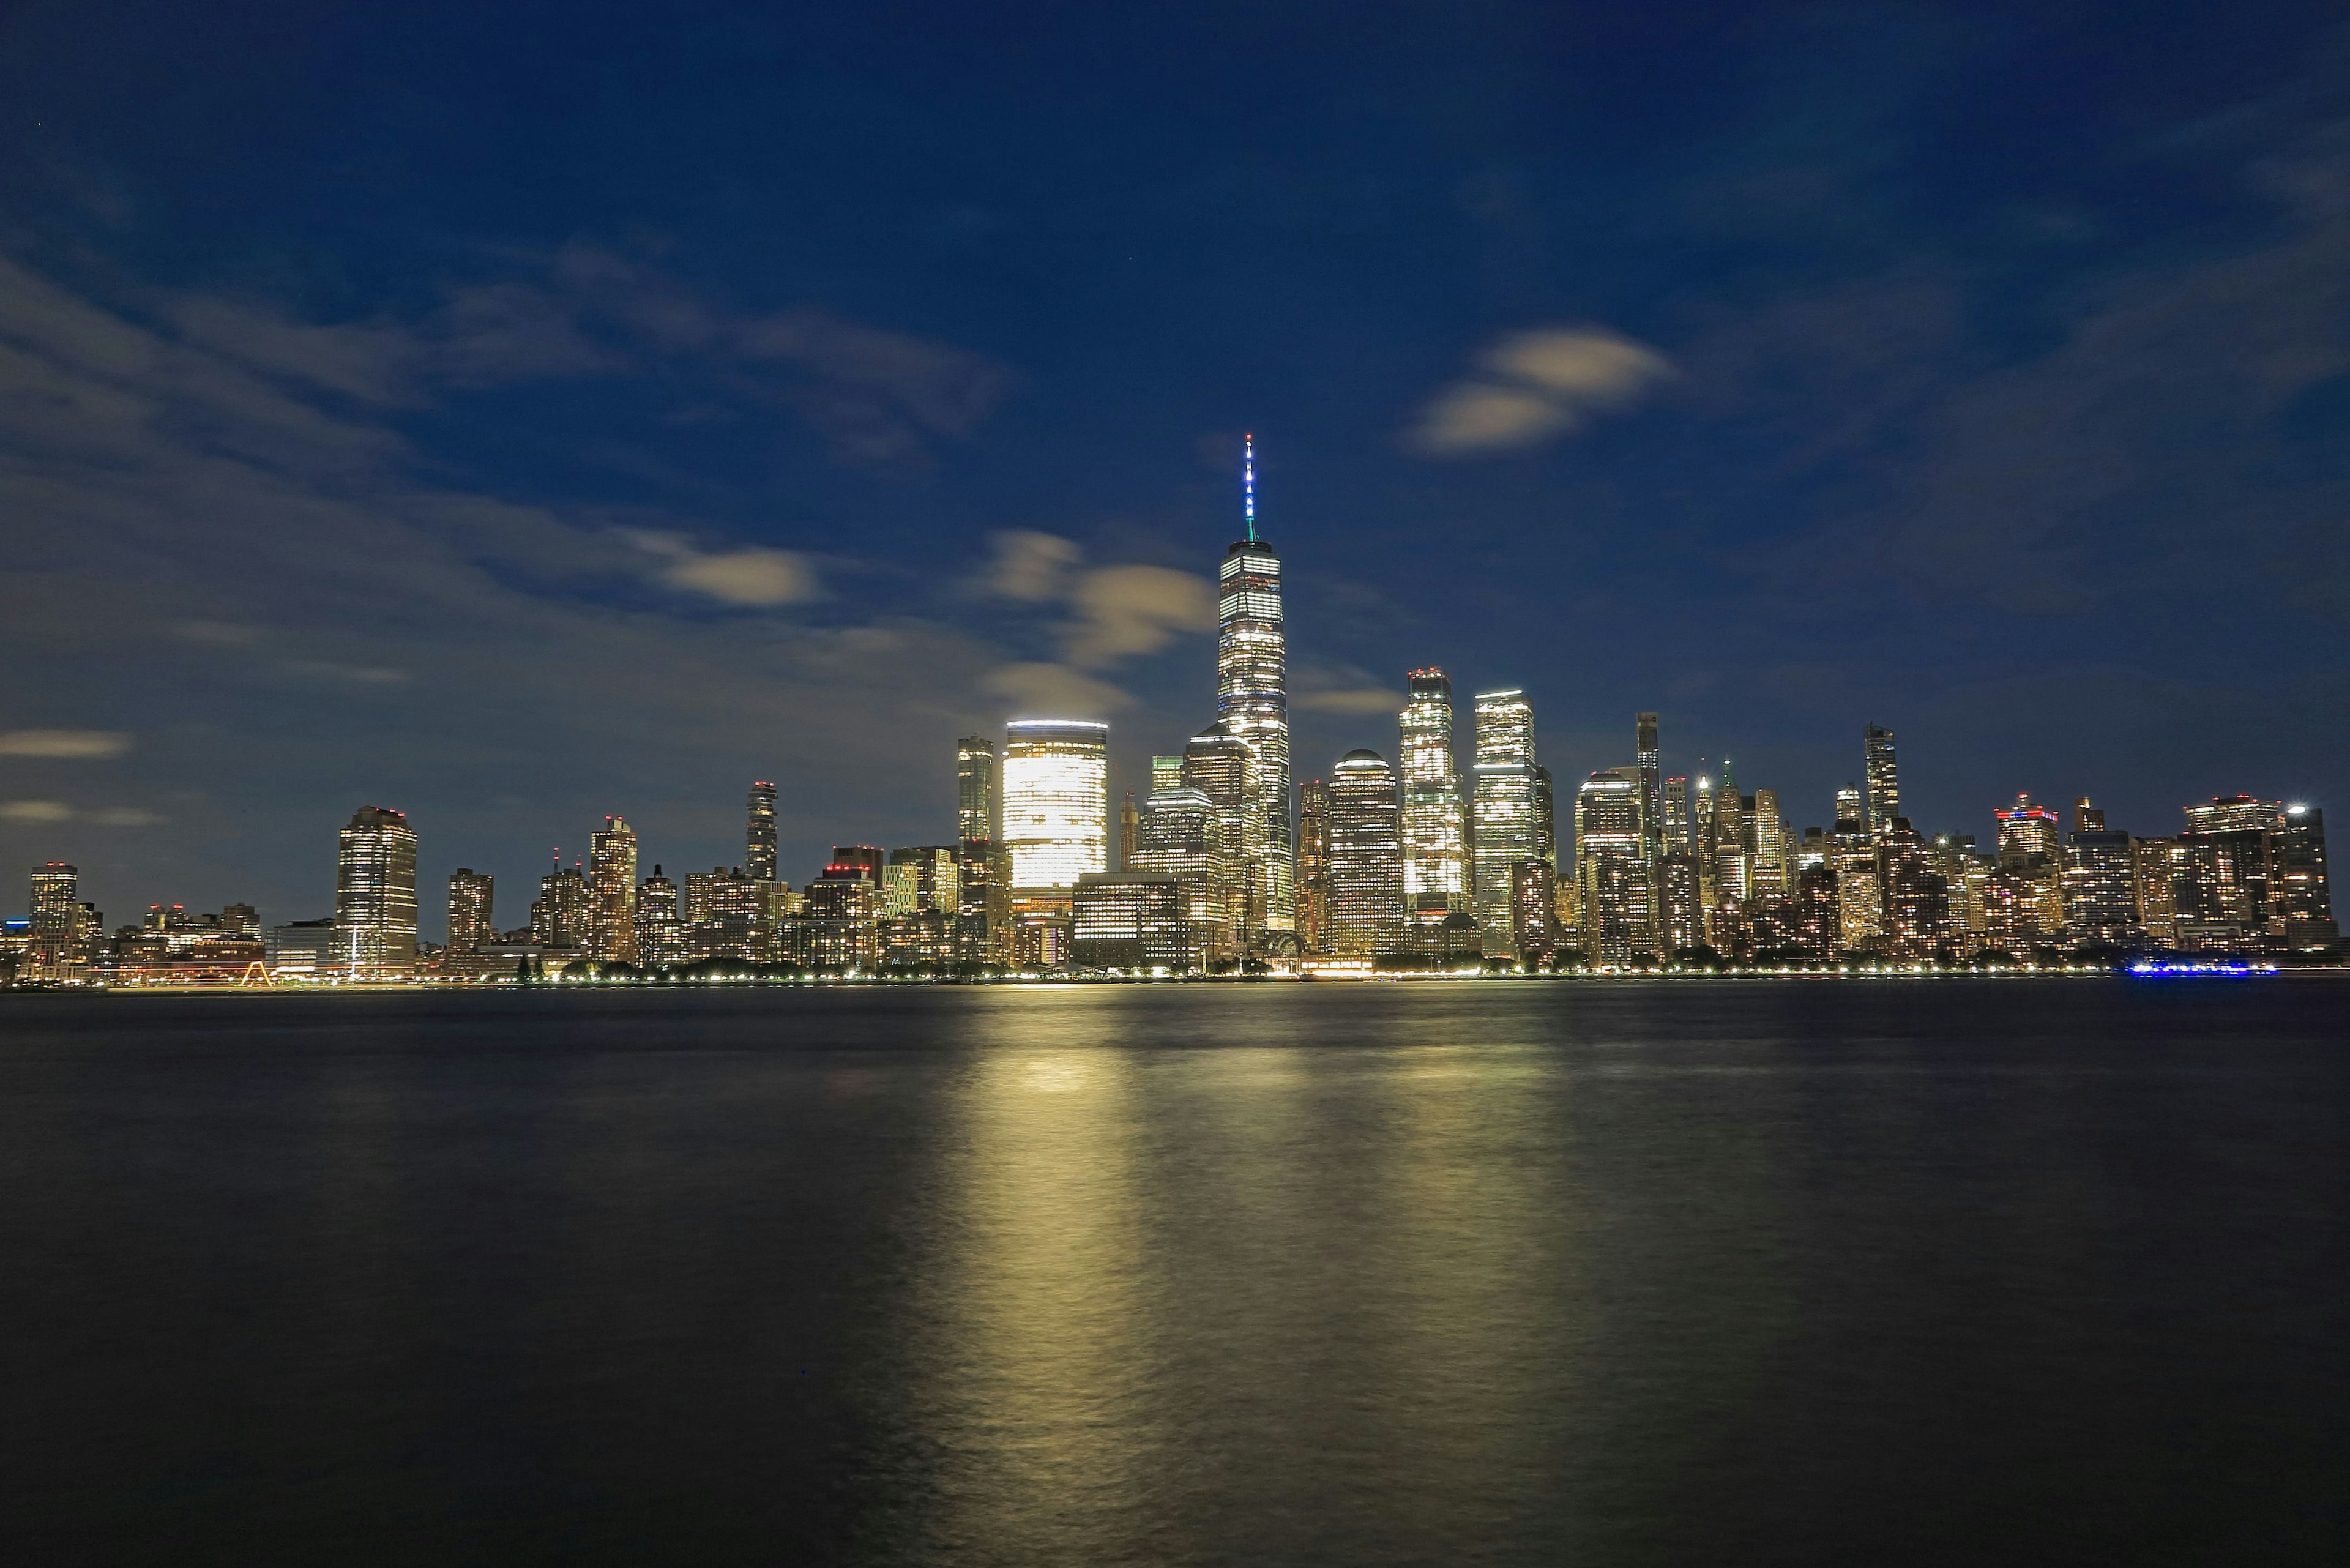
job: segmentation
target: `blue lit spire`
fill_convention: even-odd
[[[1245,532],[1247,542],[1256,542],[1254,513],[1253,433],[1244,436],[1243,489]]]

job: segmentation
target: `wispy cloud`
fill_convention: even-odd
[[[0,757],[58,759],[101,759],[121,755],[130,748],[130,736],[120,732],[59,729],[27,729],[0,732]]]
[[[1438,392],[1406,438],[1406,445],[1423,455],[1443,458],[1480,456],[1524,448],[1577,430],[1594,414],[1627,406],[1677,372],[1659,351],[1604,327],[1586,327],[1522,331],[1503,337],[1480,356],[1474,373]]]
[[[983,682],[985,691],[1008,700],[1018,717],[1104,720],[1133,703],[1131,696],[1118,688],[1063,664],[1030,662],[1001,666],[989,673]]]
[[[629,540],[658,561],[652,575],[669,587],[740,607],[769,607],[808,601],[820,596],[820,584],[806,557],[795,552],[757,546],[704,553],[681,535],[646,530],[627,530]]]
[[[100,826],[133,827],[155,825],[162,819],[155,814],[137,807],[78,808],[66,802],[50,799],[14,799],[0,802],[0,821],[29,826],[47,826],[78,821]]]

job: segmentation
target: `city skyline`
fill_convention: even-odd
[[[332,832],[359,802],[395,802],[462,863],[515,878],[552,842],[575,857],[608,812],[687,865],[730,855],[743,783],[783,773],[782,858],[816,865],[837,836],[919,843],[941,804],[925,742],[1031,713],[1110,721],[1120,794],[1197,728],[1243,432],[1287,573],[1288,726],[1300,771],[1364,744],[1399,671],[1435,664],[1475,690],[1534,692],[1558,783],[1621,761],[1621,713],[1661,711],[1677,770],[1725,753],[1798,802],[1844,784],[1847,730],[1870,717],[1909,736],[1917,818],[1958,823],[2018,789],[2096,798],[2140,824],[2233,789],[2324,803],[2350,774],[2349,688],[2340,616],[2345,256],[2330,12],[2288,7],[2254,30],[2166,12],[2111,34],[2073,11],[1990,20],[1766,9],[1735,28],[1626,14],[1586,39],[1543,8],[1503,5],[1494,26],[1372,29],[1333,50],[1236,51],[1219,20],[1177,10],[1015,46],[976,14],[935,16],[878,52],[847,15],[650,29],[590,71],[500,32],[530,79],[583,81],[562,139],[530,131],[529,93],[467,89],[418,64],[449,38],[432,6],[282,28],[133,7],[150,19],[98,48],[65,9],[15,14],[1,57],[24,106],[1,158],[0,350],[30,397],[0,405],[0,865],[69,857],[117,903],[323,897],[294,823]],[[1124,111],[1070,135],[1072,79],[1115,84]],[[504,47],[470,29],[459,52],[490,71]]]
[[[1357,747],[1292,792],[1283,562],[1259,531],[1254,440],[1243,436],[1240,469],[1242,533],[1221,564],[1213,720],[1174,753],[1152,753],[1147,792],[1118,796],[1105,721],[1027,716],[952,742],[953,813],[926,846],[832,843],[822,869],[795,889],[778,857],[779,784],[755,779],[744,794],[740,859],[671,880],[659,862],[641,878],[639,837],[624,815],[609,814],[570,867],[556,848],[525,928],[497,924],[494,875],[462,866],[447,877],[446,954],[422,964],[418,833],[399,809],[363,805],[342,830],[331,918],[236,922],[151,906],[144,926],[107,929],[71,863],[47,860],[32,871],[28,921],[5,933],[11,964],[44,980],[104,974],[109,961],[295,976],[526,978],[549,963],[643,971],[705,960],[821,970],[1147,968],[1179,972],[1329,959],[1518,967],[1656,965],[1687,957],[1954,962],[1981,952],[2324,950],[2334,942],[2321,809],[2239,794],[2186,806],[2184,834],[2134,836],[2079,794],[2071,825],[2025,790],[1993,813],[1989,844],[1960,827],[1918,826],[1904,804],[1898,732],[1864,722],[1857,779],[1836,788],[1825,825],[1789,816],[1777,787],[1742,785],[1727,755],[1715,773],[1666,775],[1660,711],[1636,713],[1630,761],[1593,768],[1564,794],[1540,755],[1537,708],[1523,687],[1476,690],[1461,734],[1450,675],[1432,664],[1409,670],[1396,713],[1396,763]]]

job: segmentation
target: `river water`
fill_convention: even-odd
[[[21,1563],[1652,1563],[2350,1562],[2350,981],[2279,980],[1413,983],[0,999],[0,1549]]]

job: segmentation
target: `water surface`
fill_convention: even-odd
[[[2348,985],[2276,981],[1523,983],[0,999],[0,1545],[22,1562],[1258,1563],[2343,1561],[2350,1552]]]

